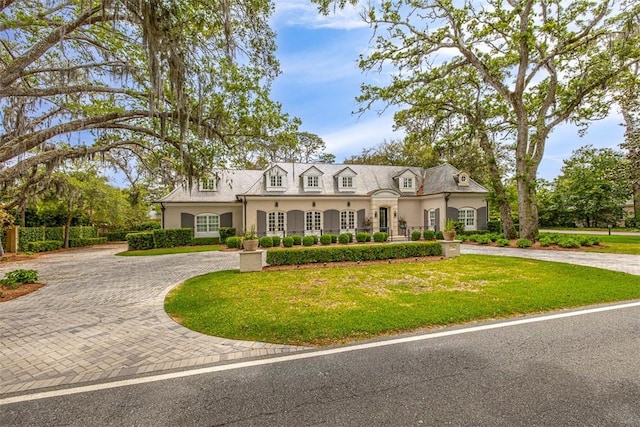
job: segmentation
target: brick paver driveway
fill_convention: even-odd
[[[213,271],[238,268],[238,254],[231,252],[214,252],[148,257],[118,257],[113,254],[126,249],[125,244],[100,246],[45,255],[36,260],[0,264],[0,274],[20,268],[36,269],[45,287],[32,294],[0,304],[0,394],[125,376],[142,373],[200,365],[238,358],[295,351],[295,347],[226,340],[191,332],[170,320],[163,310],[163,298],[170,288],[190,277]]]

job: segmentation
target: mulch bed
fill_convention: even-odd
[[[29,284],[24,284],[14,289],[9,288],[5,286],[0,286],[0,303],[8,301],[26,295],[35,291],[45,286],[44,284],[40,283],[31,283]]]

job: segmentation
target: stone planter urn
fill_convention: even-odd
[[[444,240],[448,241],[452,241],[454,240],[456,235],[456,231],[443,231],[443,236]]]
[[[243,243],[243,247],[245,251],[255,251],[257,250],[259,241],[254,239],[250,239],[252,240],[244,240]]]

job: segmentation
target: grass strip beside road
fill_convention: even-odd
[[[640,255],[640,235],[636,236],[604,235],[597,235],[602,247],[595,249],[588,249],[589,252],[610,253]]]
[[[324,345],[348,342],[428,327],[507,317],[523,314],[640,298],[640,276],[581,266],[524,259],[477,255],[464,255],[457,258],[434,262],[408,262],[355,267],[338,267],[246,273],[227,271],[212,273],[190,279],[167,295],[165,306],[167,313],[186,327],[207,334],[224,338],[296,345]]]
[[[185,246],[169,248],[158,248],[146,250],[138,250],[122,252],[115,254],[119,256],[145,256],[166,255],[190,253],[214,251],[219,251],[222,247],[219,245],[196,245],[192,246]]]

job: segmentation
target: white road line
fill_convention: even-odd
[[[298,353],[266,359],[242,362],[170,373],[90,385],[9,397],[0,400],[1,405],[96,391],[161,381],[199,375],[298,360],[381,347],[432,339],[496,329],[565,318],[573,317],[640,306],[640,301],[628,303],[581,310],[523,319],[432,333],[387,340],[303,353]]]

